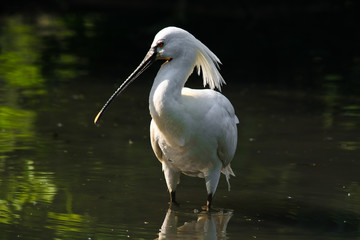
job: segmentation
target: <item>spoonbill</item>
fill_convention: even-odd
[[[225,82],[218,70],[220,61],[218,57],[201,42],[185,30],[175,27],[166,27],[157,33],[151,45],[150,49],[141,63],[108,100],[95,118],[94,123],[96,124],[113,99],[120,93],[155,61],[160,60],[165,60],[155,78],[149,96],[149,107],[152,120],[150,125],[151,145],[156,156],[161,163],[170,196],[170,205],[178,205],[176,198],[176,189],[179,182],[181,173],[195,177],[205,178],[207,197],[206,209],[210,211],[213,197],[217,188],[221,171],[225,176],[230,190],[229,175],[235,176],[230,166],[231,162],[236,150],[237,142],[237,127],[238,121],[233,106],[227,98],[219,92],[213,89],[217,88],[221,92],[221,87]],[[204,87],[208,84],[211,89],[192,89],[183,87],[196,66],[199,76],[202,72]]]

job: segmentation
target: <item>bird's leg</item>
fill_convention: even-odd
[[[208,195],[207,200],[206,210],[209,211],[211,210],[212,201],[213,199],[213,195],[215,194],[218,184],[220,176],[222,166],[220,162],[214,169],[206,173],[205,177],[206,187]]]
[[[211,207],[213,195],[211,192],[210,194],[208,194],[206,207],[206,211],[209,211],[207,212],[211,211]]]
[[[169,168],[167,164],[164,161],[163,163],[163,168],[164,174],[169,192],[170,192],[170,207],[174,205],[178,206],[179,205],[176,201],[176,187],[180,180],[180,172],[174,171],[173,169]]]
[[[175,191],[171,191],[170,194],[170,207],[175,206],[173,205],[178,206],[179,206],[179,204],[176,200],[176,193]]]

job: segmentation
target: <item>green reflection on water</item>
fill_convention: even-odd
[[[341,149],[350,151],[359,150],[360,148],[360,142],[350,141],[341,141],[340,143],[340,147]]]
[[[8,18],[2,30],[0,41],[1,46],[0,63],[0,74],[8,85],[18,87],[40,87],[44,83],[44,79],[41,74],[41,70],[38,63],[40,59],[40,39],[35,32],[35,28],[29,24],[25,24],[20,16],[15,16],[17,17]]]
[[[69,46],[72,39],[77,38],[76,26],[65,18],[43,14],[25,17],[20,15],[16,15],[5,18],[4,23],[1,29],[0,40],[0,81],[3,81],[8,86],[25,89],[31,93],[42,94],[46,93],[43,86],[46,82],[57,81],[68,81],[86,73],[85,69],[79,71],[79,67],[87,63],[86,59],[78,56],[72,51],[70,51]],[[91,29],[94,21],[91,17],[82,16],[80,18],[84,29]]]
[[[51,204],[57,191],[57,189],[53,181],[53,173],[37,171],[34,165],[34,161],[26,159],[21,159],[21,163],[17,162],[18,166],[7,166],[11,164],[4,164],[4,171],[7,175],[5,179],[0,179],[0,207],[0,223],[20,223],[31,224],[34,219],[28,219],[28,223],[24,219],[24,217],[29,215],[31,216],[38,212],[36,206],[39,203]]]
[[[342,76],[335,74],[329,74],[324,76],[323,91],[322,99],[325,106],[322,116],[323,116],[323,128],[326,130],[333,130],[342,131],[344,135],[341,140],[338,141],[338,145],[341,150],[350,151],[360,150],[360,144],[358,136],[354,134],[359,128],[360,106],[359,98],[357,97],[345,96],[341,94],[339,89],[343,78]]]
[[[42,215],[47,212],[42,206],[48,206],[52,204],[58,191],[57,187],[54,181],[54,172],[38,169],[37,156],[45,154],[35,144],[43,141],[37,136],[36,125],[38,114],[35,110],[25,109],[21,104],[25,99],[30,102],[42,95],[47,95],[47,89],[45,84],[48,79],[43,75],[44,45],[44,37],[62,38],[72,36],[71,31],[67,31],[63,22],[58,18],[48,18],[44,16],[26,17],[15,15],[2,19],[3,23],[0,34],[0,146],[0,224],[19,224],[23,226],[37,226],[46,217]],[[79,60],[71,53],[62,53],[54,57],[55,66],[53,72],[58,75],[55,79],[72,79],[78,75],[72,66]],[[53,216],[50,211],[49,217]]]
[[[14,150],[23,149],[29,149],[30,145],[25,143],[30,143],[34,140],[31,138],[35,135],[34,128],[34,122],[36,115],[34,112],[20,109],[16,109],[4,106],[0,106],[0,153],[10,152]]]
[[[59,231],[80,232],[84,232],[84,229],[89,228],[90,230],[92,219],[90,216],[86,216],[72,213],[61,213],[49,212],[48,215],[48,221],[49,225],[45,227]]]
[[[323,115],[323,125],[325,129],[328,129],[333,127],[335,115],[335,110],[337,103],[338,105],[339,91],[338,80],[339,82],[342,78],[343,77],[337,75],[331,74],[327,74],[329,75],[324,76],[324,80],[323,87],[324,91],[323,98],[324,103],[326,107],[324,112]]]
[[[77,56],[74,52],[68,49],[69,41],[77,35],[74,25],[79,22],[70,21],[67,17],[63,17],[41,14],[30,16],[13,15],[3,18],[0,33],[0,224],[7,224],[13,226],[21,226],[21,230],[12,232],[8,235],[10,239],[31,233],[27,228],[36,230],[47,229],[56,232],[55,238],[70,235],[75,232],[90,232],[92,219],[89,215],[72,213],[72,194],[69,190],[69,185],[55,179],[55,173],[50,170],[48,165],[44,167],[39,157],[52,159],[52,155],[46,156],[55,146],[41,146],[37,144],[48,141],[37,134],[39,113],[31,107],[33,103],[40,103],[40,98],[47,99],[48,89],[48,84],[57,81],[69,81],[87,72],[83,70],[79,71],[78,67],[87,63],[84,59]],[[66,213],[49,210],[49,206],[53,206],[55,198],[59,195],[59,188],[66,193],[66,201],[59,204],[65,206]],[[86,37],[94,37],[93,18],[85,17],[76,17],[84,27]],[[2,235],[4,225],[0,226],[0,238],[7,239],[6,235]],[[97,162],[97,170],[101,169],[101,163]],[[50,107],[44,103],[45,108]]]

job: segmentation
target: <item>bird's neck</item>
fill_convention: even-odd
[[[195,58],[193,61],[189,61],[189,59],[179,58],[178,59],[174,59],[169,62],[164,64],[160,69],[154,81],[149,98],[149,103],[150,113],[157,126],[163,129],[158,129],[165,134],[171,135],[176,140],[178,145],[182,145],[185,141],[184,132],[185,134],[184,124],[183,108],[181,92],[187,79],[194,69]]]
[[[176,106],[181,102],[181,92],[184,85],[194,68],[195,58],[189,60],[188,55],[187,58],[181,57],[174,59],[169,62],[163,64],[159,70],[153,84],[150,94],[149,101],[150,107],[150,111],[152,115],[156,112],[159,114],[163,111],[167,111]]]

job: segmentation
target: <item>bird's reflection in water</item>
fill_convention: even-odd
[[[228,223],[232,216],[232,210],[227,210],[212,212],[207,212],[193,213],[189,215],[168,209],[164,220],[159,233],[159,239],[226,239],[226,231]],[[186,219],[190,222],[184,222],[179,219],[187,216],[190,218],[195,218],[193,220]]]

